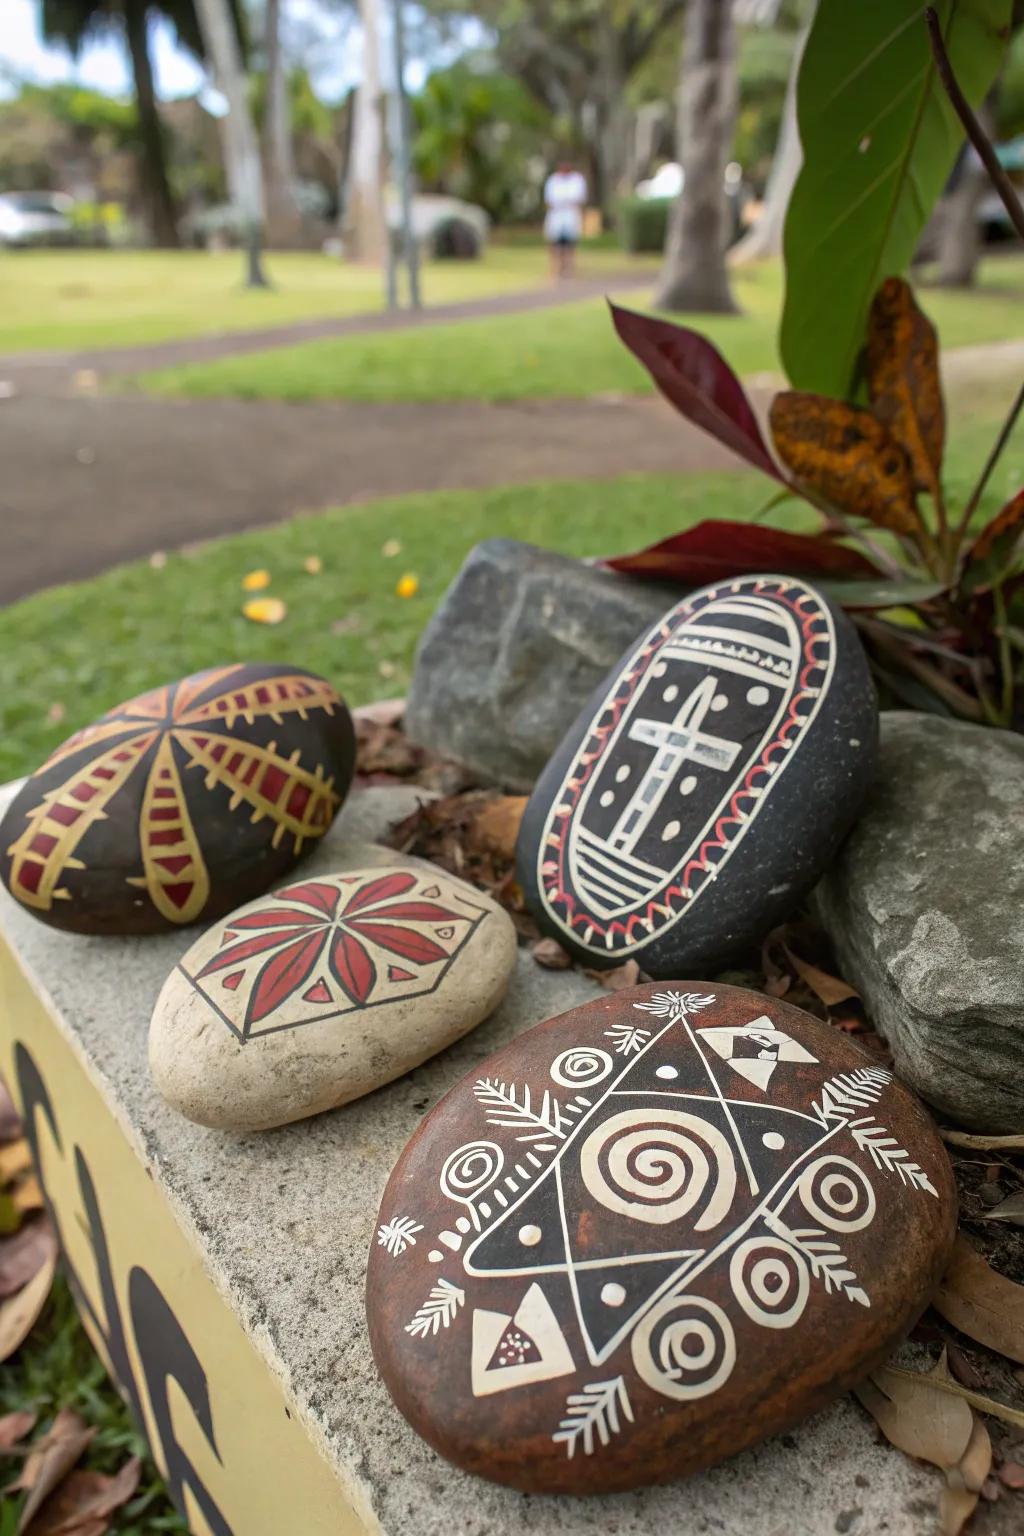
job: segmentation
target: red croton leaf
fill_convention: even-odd
[[[331,969],[340,985],[353,1000],[361,1003],[365,1002],[376,980],[376,967],[368,951],[355,935],[342,929],[337,931],[330,946],[329,959]]]
[[[289,996],[306,982],[318,962],[327,931],[322,928],[316,932],[289,944],[265,963],[260,972],[249,999],[246,1018],[247,1023],[258,1023],[268,1016]]]
[[[794,534],[762,525],[728,520],[708,520],[639,551],[603,560],[603,565],[620,572],[697,587],[718,579],[771,571],[786,575],[843,577],[851,579],[877,578],[878,569],[861,553],[827,535]]]
[[[344,909],[344,916],[353,913],[406,893],[416,884],[415,877],[407,873],[393,873],[371,881],[357,890]]]
[[[610,304],[613,322],[621,340],[647,370],[660,392],[684,418],[698,426],[746,461],[778,481],[785,482],[766,445],[752,407],[740,381],[716,348],[696,331]]]
[[[366,938],[387,950],[411,961],[422,964],[430,963],[447,958],[446,951],[433,940],[412,928],[370,919],[356,919],[351,921],[350,927]]]
[[[1005,573],[1010,564],[1019,540],[1024,532],[1024,489],[1021,489],[984,527],[967,552],[964,568],[968,586],[975,590],[996,584]]]

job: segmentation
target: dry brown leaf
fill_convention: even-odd
[[[1006,1222],[1019,1226],[1024,1226],[1024,1190],[1019,1190],[1005,1198],[995,1206],[978,1213],[977,1219]]]
[[[32,1169],[31,1151],[27,1139],[23,1137],[0,1147],[0,1182],[7,1182]]]
[[[1024,1466],[1014,1461],[1006,1461],[998,1470],[997,1475],[1000,1481],[1007,1487],[1014,1490],[1024,1490]]]
[[[15,1446],[27,1436],[35,1426],[37,1415],[29,1411],[16,1411],[0,1417],[0,1451],[8,1450]]]
[[[31,1448],[19,1476],[7,1491],[27,1491],[28,1495],[19,1518],[16,1536],[24,1536],[34,1515],[78,1460],[95,1435],[95,1428],[86,1426],[80,1415],[65,1407],[59,1411],[49,1429]]]
[[[0,1363],[7,1360],[18,1349],[33,1327],[45,1304],[51,1289],[56,1267],[56,1258],[53,1254],[17,1293],[0,1302]]]
[[[807,986],[809,986],[826,1006],[831,1009],[850,999],[859,999],[860,994],[847,982],[802,959],[787,946],[783,946],[786,954],[794,969]]]
[[[640,968],[637,960],[631,959],[619,966],[608,970],[586,969],[584,973],[607,990],[615,992],[638,986],[640,975]]]
[[[945,1351],[935,1367],[926,1377],[938,1389],[961,1398],[980,1412],[996,1418],[1018,1429],[1024,1429],[1024,1412],[1020,1411],[971,1389],[954,1378],[945,1367]],[[921,1374],[898,1367],[888,1366],[887,1370],[894,1375],[916,1380]]]
[[[546,937],[537,941],[532,947],[531,954],[536,963],[545,969],[554,970],[565,970],[571,968],[573,964],[573,959],[554,938]]]
[[[989,1433],[981,1419],[975,1417],[971,1438],[957,1468],[949,1474],[950,1486],[962,1479],[964,1486],[975,1494],[979,1492],[991,1470],[992,1464],[992,1448]]]
[[[838,510],[863,518],[874,525],[909,535],[920,530],[923,524],[915,503],[913,479],[907,454],[872,413],[819,395],[785,390],[774,397],[770,411],[771,428],[779,456],[796,477]]]
[[[963,1488],[946,1486],[941,1492],[939,1504],[941,1536],[959,1536],[977,1506],[979,1493]]]
[[[141,1464],[138,1458],[131,1458],[114,1477],[88,1470],[72,1471],[39,1509],[27,1530],[27,1536],[103,1536],[109,1528],[110,1517],[133,1497],[139,1483]]]
[[[866,358],[866,380],[873,410],[908,455],[917,488],[938,494],[945,435],[945,418],[939,371],[938,345],[935,329],[916,303],[911,288],[903,279],[892,277],[883,282],[875,296],[869,318]]]
[[[889,1441],[907,1454],[933,1463],[944,1470],[957,1465],[967,1449],[973,1432],[974,1414],[966,1401],[937,1388],[925,1374],[897,1374],[884,1366],[856,1390],[857,1397],[872,1415]]]
[[[23,1223],[17,1232],[0,1240],[0,1299],[14,1295],[30,1280],[47,1260],[56,1255],[56,1240],[47,1217],[41,1217]]]
[[[942,1128],[940,1132],[941,1138],[949,1144],[971,1150],[998,1150],[1009,1151],[1024,1150],[1024,1135],[1005,1135],[993,1136],[963,1132]]]
[[[508,861],[514,861],[519,828],[527,802],[527,796],[493,796],[482,803],[473,818],[469,831],[471,845]]]
[[[1024,1363],[1024,1288],[998,1274],[962,1235],[958,1235],[949,1267],[933,1299],[933,1305],[939,1313],[962,1332],[979,1342],[1020,1363]]]

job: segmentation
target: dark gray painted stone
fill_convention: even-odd
[[[520,790],[529,790],[564,734],[567,721],[575,715],[621,653],[663,612],[672,595],[664,587],[634,581],[565,556],[505,538],[480,543],[470,554],[427,627],[419,645],[404,725],[412,739],[465,764],[484,780]]]
[[[700,973],[739,954],[792,911],[822,873],[856,815],[870,779],[877,748],[877,706],[866,660],[850,622],[801,580],[769,575],[736,579],[701,589],[675,606],[625,655],[593,695],[546,768],[526,808],[518,844],[519,880],[540,926],[591,965],[617,965],[632,957],[655,978]]]
[[[881,748],[876,781],[857,827],[824,877],[817,893],[818,908],[835,944],[844,975],[858,987],[873,1018],[892,1046],[898,1071],[926,1100],[974,1130],[1018,1134],[1024,1128],[1024,741],[1019,735],[915,713],[891,712],[882,715]]]

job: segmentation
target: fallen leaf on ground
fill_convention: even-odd
[[[32,1411],[16,1411],[0,1417],[0,1451],[7,1450],[15,1446],[29,1434],[34,1427],[38,1416]]]
[[[572,958],[554,938],[546,937],[537,941],[532,947],[531,954],[536,963],[545,969],[554,970],[565,970],[571,968],[573,964]]]
[[[471,824],[470,836],[476,847],[511,862],[515,857],[516,843],[522,818],[527,802],[527,796],[496,796],[487,799],[482,803]]]
[[[1010,1195],[988,1210],[978,1213],[978,1219],[1006,1222],[1020,1226],[1024,1226],[1024,1189]]]
[[[351,712],[355,722],[365,721],[378,726],[393,727],[397,726],[404,716],[407,699],[403,696],[374,702],[356,707]]]
[[[975,1417],[970,1441],[958,1465],[947,1470],[947,1485],[940,1497],[940,1519],[943,1536],[958,1536],[976,1508],[982,1488],[991,1470],[992,1462],[992,1448],[987,1428],[979,1418]]]
[[[397,669],[394,663],[387,659],[382,659],[378,664],[378,673],[382,678],[389,679],[395,676]]]
[[[283,621],[287,614],[287,607],[280,598],[268,597],[249,600],[243,605],[242,610],[243,616],[253,622],[270,625],[275,625]]]
[[[157,570],[163,569],[167,563],[167,554],[163,551],[156,551],[151,554],[148,562],[151,568]]]
[[[31,1170],[32,1166],[31,1151],[27,1140],[23,1137],[0,1147],[0,1181],[8,1182]]]
[[[618,967],[606,970],[586,969],[584,973],[607,990],[615,992],[638,986],[641,974],[638,962],[631,958]]]
[[[321,558],[317,555],[309,555],[304,559],[303,564],[305,571],[313,576],[321,573],[323,569],[323,563]]]
[[[242,578],[241,586],[244,591],[261,591],[271,584],[271,573],[263,568],[250,571]]]
[[[24,1222],[16,1233],[0,1240],[0,1299],[14,1295],[32,1278],[46,1261],[56,1255],[56,1240],[48,1220],[42,1217],[35,1220]]]
[[[1024,1135],[1007,1135],[993,1136],[971,1133],[960,1132],[943,1128],[939,1130],[942,1139],[951,1145],[974,1150],[1002,1150],[1007,1151],[1024,1150]]]
[[[407,599],[415,596],[419,589],[419,579],[414,573],[406,573],[397,581],[394,594],[401,599]]]
[[[997,1475],[999,1479],[1005,1486],[1014,1490],[1024,1490],[1024,1466],[1014,1461],[1006,1461],[998,1470]]]
[[[847,982],[806,961],[784,945],[786,955],[799,976],[815,993],[827,1007],[832,1008],[846,1001],[859,998],[859,993]]]
[[[28,1495],[18,1522],[17,1536],[25,1536],[34,1515],[79,1459],[96,1434],[96,1427],[89,1427],[79,1415],[69,1408],[59,1410],[49,1429],[32,1445],[19,1476],[7,1489],[7,1493],[27,1491]]]
[[[958,1464],[968,1447],[973,1431],[974,1415],[970,1406],[963,1398],[943,1392],[930,1382],[927,1374],[897,1374],[883,1366],[856,1390],[855,1394],[879,1425],[888,1440],[908,1455],[928,1461],[945,1470]]]
[[[7,1360],[17,1350],[28,1335],[42,1311],[51,1290],[56,1267],[56,1256],[51,1256],[15,1295],[10,1296],[0,1303],[0,1363]]]
[[[936,1388],[961,1398],[980,1412],[996,1418],[1018,1429],[1024,1429],[1024,1412],[980,1393],[959,1382],[948,1371],[944,1352],[934,1369],[928,1375],[928,1379]],[[890,1374],[914,1380],[919,1379],[920,1373],[906,1370],[900,1367],[890,1366],[886,1368]]]
[[[400,554],[402,549],[401,542],[397,539],[392,538],[387,540],[382,546],[381,553],[385,558],[393,558]]]
[[[934,1308],[959,1330],[975,1340],[1020,1363],[1024,1363],[1024,1288],[998,1274],[962,1235],[958,1235],[949,1267],[933,1299]]]
[[[25,1536],[103,1536],[109,1528],[109,1518],[132,1498],[138,1486],[141,1469],[141,1461],[133,1456],[114,1477],[90,1470],[73,1470],[39,1509]]]

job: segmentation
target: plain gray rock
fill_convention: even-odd
[[[921,714],[883,713],[879,769],[863,815],[818,891],[819,910],[836,948],[844,976],[859,988],[870,1015],[892,1046],[899,1075],[932,1105],[973,1130],[1011,1134],[1024,1130],[1024,739],[1018,735]]]
[[[465,764],[486,781],[517,790],[529,790],[582,706],[626,649],[680,597],[671,588],[636,581],[553,552],[508,539],[492,539],[473,548],[420,639],[405,720],[406,731],[415,741]]]

